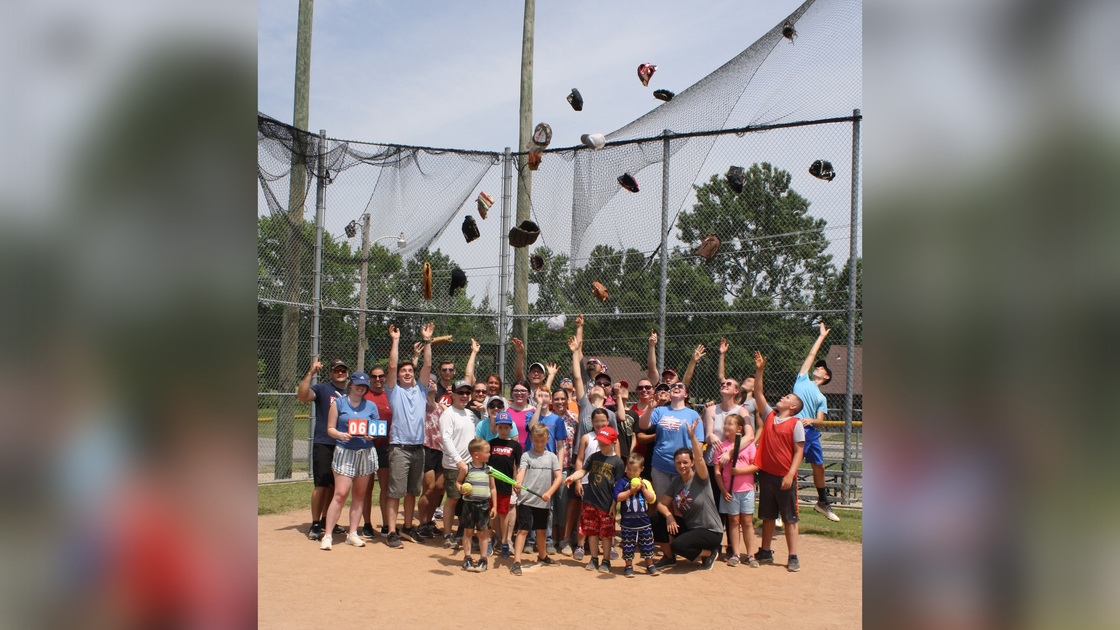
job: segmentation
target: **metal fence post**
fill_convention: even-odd
[[[326,131],[321,129],[319,138],[316,191],[316,209],[314,257],[313,292],[313,311],[310,356],[312,360],[320,354],[321,273],[322,269],[322,245],[324,229],[326,177]],[[307,476],[311,476],[311,459],[313,450],[314,428],[316,421],[315,405],[311,405],[309,416],[308,459],[309,472]],[[314,375],[312,385],[317,381],[318,375]]]
[[[661,242],[659,314],[658,353],[659,370],[665,369],[666,365],[665,354],[666,332],[666,315],[668,272],[668,243],[670,160],[670,129],[665,129],[663,144],[663,170],[661,212]]]
[[[852,175],[849,270],[849,296],[847,308],[848,325],[847,344],[846,379],[844,415],[844,453],[842,471],[842,502],[848,505],[850,498],[851,466],[851,444],[854,380],[855,314],[857,286],[857,270],[856,266],[857,250],[860,152],[860,135],[861,109],[854,109],[853,116]]]
[[[510,213],[512,170],[511,148],[506,146],[503,157],[501,216],[499,290],[500,290],[497,338],[498,346],[497,373],[501,375],[504,383],[505,377],[505,361],[506,349],[505,338],[507,322],[507,293],[509,265],[508,260],[509,256],[508,237]]]

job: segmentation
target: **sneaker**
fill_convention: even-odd
[[[363,539],[370,540],[375,539],[376,535],[374,529],[368,522],[362,527],[360,535]]]
[[[656,576],[661,575],[656,565],[648,565],[646,569],[646,574],[652,576]]]
[[[547,557],[537,559],[537,563],[541,565],[554,565],[559,564],[549,556],[545,556]]]
[[[417,534],[424,538],[430,538],[434,537],[428,528],[430,524],[426,523],[423,523],[416,528]]]
[[[322,532],[318,522],[311,523],[308,533],[309,540],[315,541],[320,540],[322,536]]]
[[[557,549],[553,543],[546,543],[546,553],[551,554],[549,555],[554,555],[558,553]]]
[[[814,506],[814,510],[822,514],[831,521],[838,522],[840,521],[840,517],[836,515],[828,503],[818,501]]]
[[[767,550],[759,549],[756,553],[754,557],[758,563],[763,564],[774,564],[773,552],[771,550]]]
[[[443,548],[450,549],[454,547],[454,536],[451,534],[443,534]]]
[[[324,535],[321,540],[320,547],[321,550],[332,550],[333,538],[331,535]]]
[[[489,540],[491,541],[488,541],[487,549],[484,557],[488,557],[492,556],[493,552],[493,546],[494,548],[493,540]]]
[[[800,566],[798,558],[794,556],[791,556],[788,561],[787,568],[788,572],[797,572],[800,570]]]
[[[487,559],[483,558],[475,565],[475,572],[486,572],[488,568],[488,563]]]
[[[387,540],[387,545],[391,548],[395,549],[399,549],[403,547],[400,534],[395,531],[388,533]]]
[[[510,570],[511,574],[518,576],[522,576],[521,564],[516,562],[511,565]]]
[[[475,566],[471,558],[468,557],[463,559],[462,568],[464,571],[473,572],[475,568]]]
[[[656,562],[654,566],[659,569],[663,569],[674,566],[677,562],[675,557],[670,557],[666,555]]]
[[[592,558],[585,567],[588,571],[597,571],[599,568],[599,562],[598,558]]]
[[[500,556],[502,558],[509,558],[511,554],[510,548],[509,544],[504,543],[501,547],[501,551]]]
[[[384,525],[380,527],[380,532],[383,537],[387,537],[388,535],[388,526]]]
[[[618,560],[620,556],[618,550],[612,546],[610,554],[610,559],[613,560]]]
[[[782,528],[784,525],[782,520],[780,516],[776,519],[775,523],[775,527],[778,528]]]
[[[730,556],[727,560],[728,566],[734,567],[740,565],[740,559],[739,555],[735,554]]]
[[[610,573],[611,567],[610,560],[604,559],[601,564],[599,568],[600,572]]]
[[[635,577],[635,573],[633,565],[627,565],[624,570],[624,577],[631,578]]]
[[[573,558],[577,561],[581,561],[585,556],[584,550],[582,545],[576,547],[572,555]]]
[[[336,524],[332,531],[332,535],[346,535],[347,531],[340,526]]]
[[[437,507],[433,514],[433,519],[437,521],[442,520],[444,516],[442,507]]]
[[[401,537],[415,543],[421,543],[425,540],[417,531],[415,527],[408,527],[400,530]]]
[[[457,536],[453,536],[452,541],[452,549],[457,550],[462,548],[462,538]]]
[[[752,555],[747,556],[747,562],[750,567],[759,569],[760,565],[757,559]]]
[[[710,571],[713,567],[715,563],[717,558],[717,554],[713,552],[701,559],[701,569],[706,571]]]
[[[346,538],[346,544],[356,547],[364,547],[365,543],[357,533],[349,533]]]
[[[560,547],[559,553],[566,556],[572,556],[572,548],[569,542],[565,542],[561,548]]]

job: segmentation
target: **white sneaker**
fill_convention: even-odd
[[[778,528],[782,528],[783,526],[783,522],[780,516],[779,515],[775,522],[775,527]]]
[[[332,550],[332,542],[333,537],[331,533],[324,531],[320,544],[320,550]]]
[[[814,510],[823,515],[831,521],[836,522],[840,522],[840,517],[836,515],[829,504],[818,501],[814,506]]]
[[[356,532],[352,532],[348,534],[345,542],[349,545],[357,547],[365,547],[365,542],[360,538]]]
[[[443,511],[442,507],[437,507],[433,515],[433,520],[438,521],[443,520]]]

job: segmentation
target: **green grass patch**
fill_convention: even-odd
[[[833,508],[836,514],[841,518],[840,522],[833,522],[817,512],[810,506],[800,506],[799,513],[799,534],[821,536],[846,541],[862,543],[862,510],[850,509],[844,509],[834,505]],[[761,527],[761,522],[756,519],[757,524]]]
[[[285,513],[300,510],[310,510],[311,497],[313,486],[312,481],[268,484],[258,485],[258,515]],[[375,488],[373,496],[373,506],[379,505],[378,498],[378,493]],[[344,507],[348,507],[350,502],[348,498]]]

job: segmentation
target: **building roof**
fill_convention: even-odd
[[[627,357],[613,356],[596,356],[607,366],[607,373],[616,384],[620,379],[629,383],[631,400],[635,398],[635,388],[639,379],[647,378],[647,371],[640,366],[636,361]]]
[[[847,345],[834,345],[829,348],[826,358],[827,364],[832,373],[833,377],[830,382],[819,388],[823,394],[838,394],[842,395],[846,393],[847,359]],[[862,346],[855,346],[853,354],[854,364],[853,395],[862,395]]]

